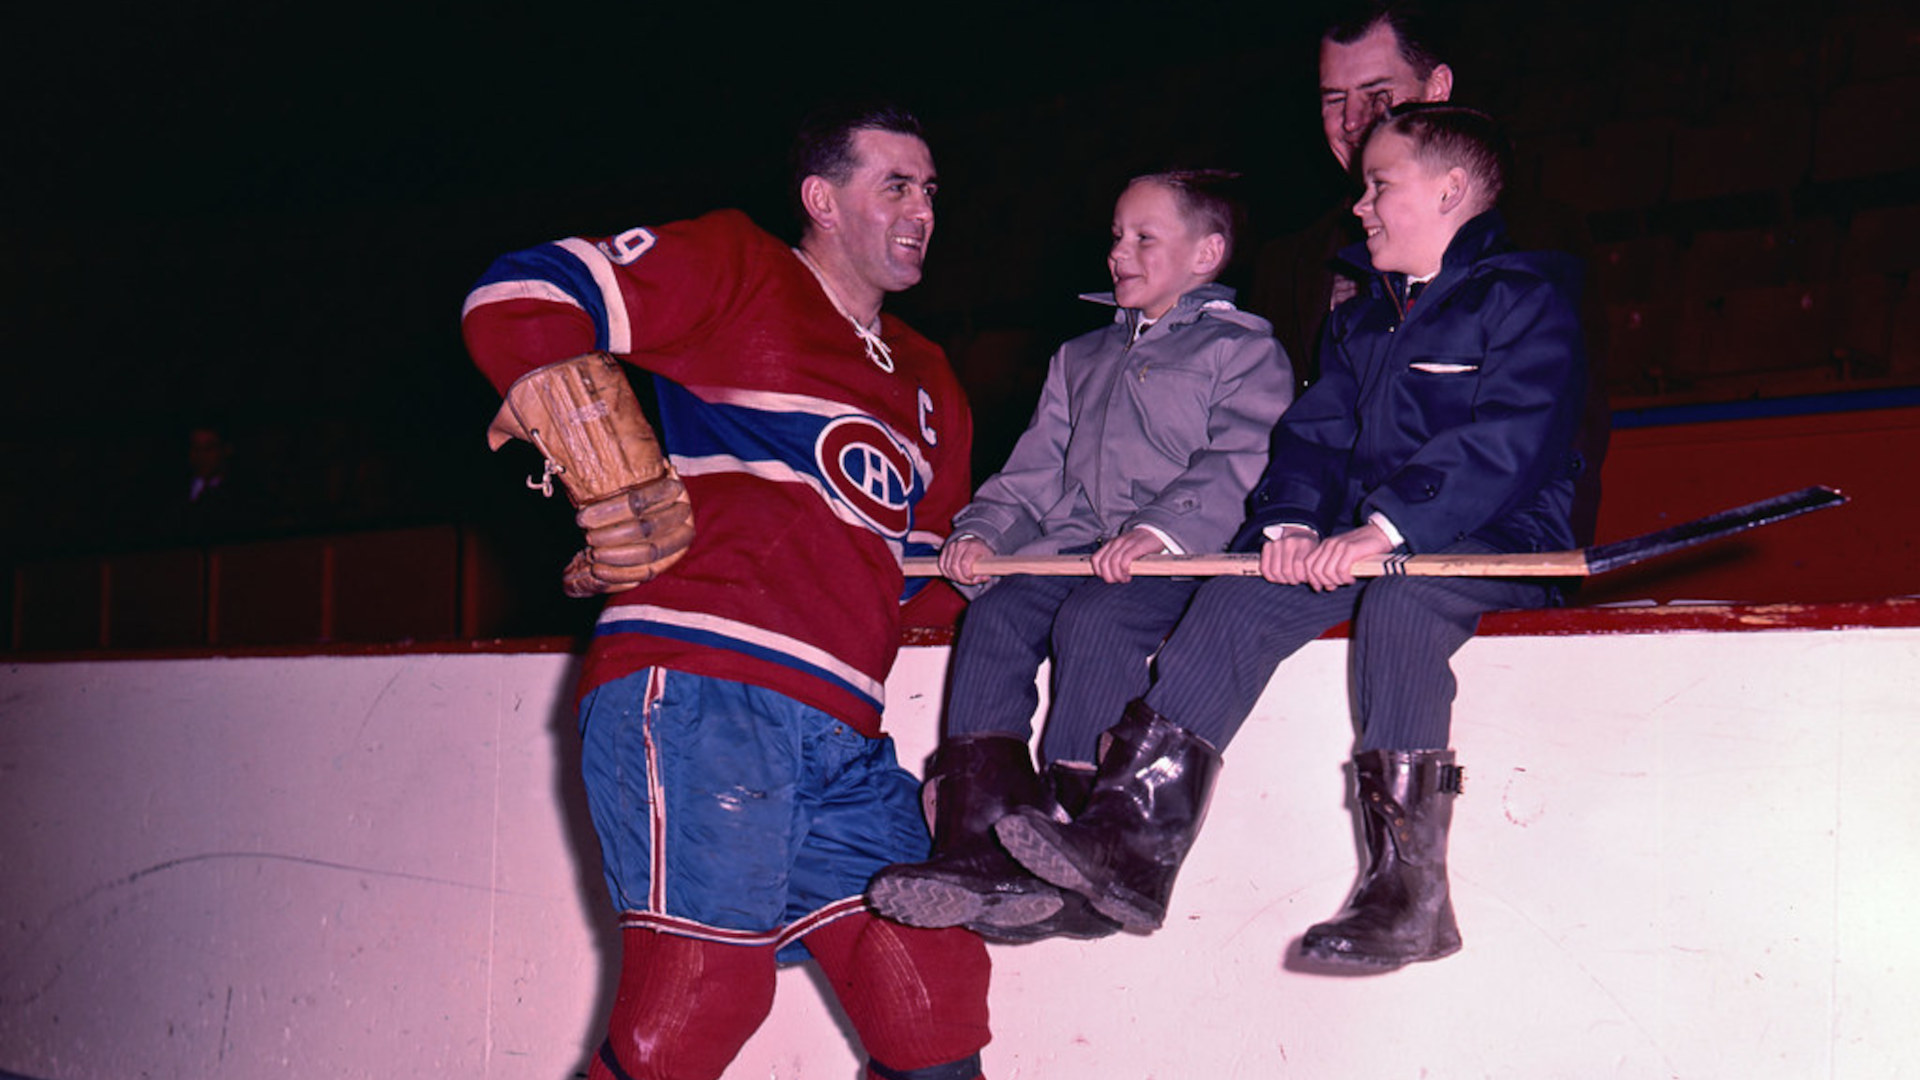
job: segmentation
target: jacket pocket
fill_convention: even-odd
[[[1403,402],[1402,416],[1418,416],[1422,418],[1419,426],[1428,438],[1442,430],[1472,421],[1474,404],[1478,397],[1480,366],[1478,357],[1442,356],[1429,355],[1407,364],[1407,375],[1399,381],[1398,390]]]

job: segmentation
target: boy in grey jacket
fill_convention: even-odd
[[[1183,170],[1136,177],[1117,200],[1108,264],[1115,291],[1084,298],[1118,307],[1113,324],[1065,343],[1052,359],[1038,409],[1005,465],[957,516],[939,561],[943,574],[958,585],[980,588],[964,618],[955,651],[946,736],[929,772],[936,849],[932,861],[885,868],[869,886],[868,900],[882,916],[922,927],[964,925],[993,940],[1019,942],[1057,935],[1097,938],[1117,928],[1077,895],[1051,886],[1017,865],[993,839],[993,822],[1023,806],[1067,814],[1090,776],[1101,731],[1150,685],[1148,659],[1177,621],[1199,582],[1167,578],[1131,579],[1131,565],[1143,554],[1220,552],[1244,520],[1246,496],[1266,464],[1268,433],[1293,396],[1291,366],[1265,320],[1233,306],[1233,290],[1214,282],[1231,257],[1240,207],[1223,189],[1231,174]],[[982,555],[1089,553],[1097,579],[1018,575],[988,583],[973,567]],[[1040,750],[1050,776],[1040,779],[1028,749],[1039,665],[1052,658],[1051,709]]]

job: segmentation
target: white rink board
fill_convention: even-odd
[[[1357,859],[1342,770],[1349,748],[1341,641],[1316,642],[1282,669],[1228,755],[1208,824],[1179,882],[1167,928],[1152,936],[994,948],[993,1041],[984,1058],[993,1080],[1060,1078],[1898,1077],[1920,1058],[1920,935],[1906,914],[1919,890],[1920,629],[1477,638],[1461,654],[1455,743],[1469,776],[1453,829],[1453,885],[1467,948],[1456,957],[1382,976],[1340,979],[1290,970],[1284,954],[1303,929],[1340,906]],[[598,1039],[612,972],[610,917],[572,761],[571,656],[508,654],[9,663],[0,679],[0,1069],[43,1080],[118,1077],[570,1078]],[[783,971],[775,1013],[726,1075],[733,1080],[855,1080],[860,1057],[804,967]],[[910,767],[932,750],[946,649],[907,649],[889,687],[889,724]]]

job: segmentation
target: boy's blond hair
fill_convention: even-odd
[[[1390,110],[1367,135],[1368,142],[1385,130],[1409,139],[1417,161],[1434,172],[1460,167],[1467,175],[1479,199],[1478,211],[1494,207],[1504,189],[1512,158],[1511,146],[1500,125],[1487,114],[1465,107],[1441,103],[1407,103]]]
[[[1242,175],[1236,172],[1213,169],[1175,169],[1133,177],[1127,184],[1128,188],[1144,183],[1154,183],[1172,191],[1183,220],[1200,237],[1216,233],[1223,237],[1224,247],[1219,263],[1223,270],[1233,259],[1237,234],[1244,230],[1246,213],[1243,202],[1228,190]]]

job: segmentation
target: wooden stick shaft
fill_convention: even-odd
[[[1363,559],[1352,567],[1356,578],[1399,575],[1465,577],[1576,577],[1589,575],[1584,552],[1575,551],[1517,554],[1442,554]],[[1159,555],[1142,557],[1132,565],[1135,576],[1259,576],[1258,554],[1208,554],[1204,555]],[[986,556],[974,563],[976,571],[987,575],[1092,576],[1090,556]],[[916,557],[905,559],[907,577],[939,577],[937,557]]]
[[[1522,554],[1435,554],[1363,559],[1352,566],[1353,576],[1544,577],[1556,578],[1592,576],[1820,509],[1844,504],[1848,498],[1833,488],[1815,486],[1738,507],[1652,533],[1588,549]],[[1131,573],[1144,576],[1259,576],[1258,556],[1253,554],[1153,555],[1135,561]],[[975,560],[975,570],[987,575],[1091,576],[1090,556],[992,556]],[[936,557],[905,558],[907,577],[941,577]]]

